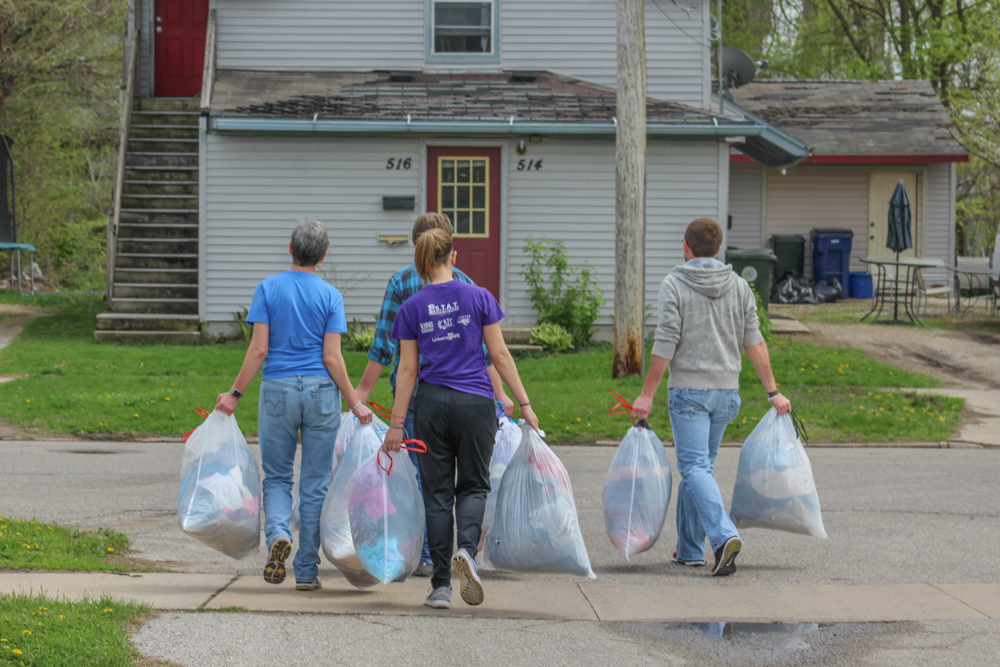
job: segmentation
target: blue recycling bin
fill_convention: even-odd
[[[871,273],[865,272],[850,272],[849,285],[849,290],[851,298],[862,299],[869,299],[873,298],[873,279]]]
[[[835,278],[839,281],[842,287],[843,298],[849,298],[850,294],[850,258],[854,232],[843,229],[813,229],[812,234],[814,269],[814,280],[828,283]]]

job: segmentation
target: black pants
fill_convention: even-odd
[[[456,522],[459,548],[465,548],[471,556],[475,556],[480,537],[487,496],[490,490],[489,469],[498,423],[494,402],[489,398],[423,382],[419,384],[414,423],[415,436],[426,444],[428,451],[418,456],[426,514],[427,538],[434,569],[432,587],[450,586],[452,549]]]

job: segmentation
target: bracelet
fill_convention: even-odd
[[[772,399],[779,395],[780,394],[780,390],[775,390],[775,391],[767,393],[768,399]]]
[[[404,427],[400,426],[394,426],[390,425],[389,428],[390,429],[405,430]]]
[[[362,402],[360,401],[358,401],[358,403],[351,407],[350,410],[350,411],[354,412],[352,411],[356,409],[361,406],[362,406]]]
[[[406,417],[404,416],[402,416],[391,413],[391,418],[394,418],[403,419],[405,423]]]
[[[532,405],[530,401],[527,402],[522,404],[519,404],[519,407],[523,408],[524,407]]]

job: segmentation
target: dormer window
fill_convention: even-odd
[[[430,60],[473,60],[492,59],[497,56],[496,33],[497,0],[475,2],[448,0],[430,0],[429,14],[430,24],[428,54]]]

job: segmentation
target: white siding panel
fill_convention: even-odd
[[[296,219],[309,216],[325,223],[332,237],[328,258],[320,267],[336,270],[335,284],[344,294],[348,317],[370,321],[379,308],[387,279],[399,268],[412,261],[412,246],[393,248],[375,242],[378,234],[410,234],[415,214],[410,211],[382,211],[382,196],[416,196],[420,207],[417,139],[322,139],[312,138],[208,136],[204,200],[206,211],[205,320],[230,322],[232,313],[249,304],[258,281],[288,268],[290,260],[286,246]],[[386,170],[388,158],[411,157],[415,168],[408,170]]]
[[[868,255],[868,209],[869,169],[861,167],[823,167],[799,166],[782,175],[779,171],[771,170],[767,172],[767,234],[803,234],[806,238],[805,275],[811,278],[813,267],[810,231],[815,228],[844,228],[854,231],[851,259],[851,271],[867,271],[867,267],[859,261]]]
[[[952,163],[928,164],[924,179],[926,191],[925,196],[925,208],[923,216],[924,226],[924,253],[926,257],[939,259],[948,265],[953,265],[954,228],[955,203],[951,183]],[[947,275],[944,271],[926,271],[925,274],[929,279],[943,282]]]
[[[755,164],[743,164],[737,163],[730,166],[729,198],[728,214],[733,217],[732,229],[728,230],[727,245],[743,249],[763,248],[762,229],[762,167]]]
[[[613,310],[614,281],[615,195],[615,147],[613,141],[575,141],[546,139],[542,145],[531,147],[532,157],[543,158],[545,167],[537,172],[516,171],[516,159],[509,170],[509,264],[507,268],[507,323],[532,323],[536,320],[527,293],[527,286],[520,274],[528,259],[522,249],[527,237],[558,239],[565,243],[571,262],[589,261],[597,271],[597,279],[607,302],[601,311],[599,323],[610,324]],[[655,307],[660,280],[676,265],[683,262],[683,232],[688,222],[697,217],[718,215],[718,148],[715,142],[650,142],[647,166],[646,301]]]

